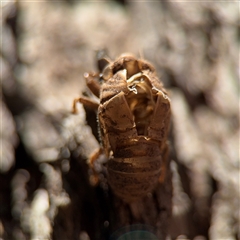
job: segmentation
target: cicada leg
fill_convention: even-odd
[[[90,98],[85,97],[82,97],[74,99],[72,109],[72,113],[75,114],[77,113],[77,103],[79,102],[83,104],[83,105],[92,109],[97,110],[99,105],[99,103],[95,102],[96,101],[90,99]]]
[[[94,78],[99,77],[99,74],[89,73],[85,73],[84,76],[86,83],[88,87],[95,96],[99,98],[100,92],[100,83]],[[100,104],[91,99],[86,97],[81,97],[76,99],[75,99],[73,103],[72,111],[75,115],[77,112],[77,103],[79,102],[81,103],[85,106],[90,108],[94,110],[97,110],[99,105]]]
[[[88,160],[89,166],[92,172],[90,178],[90,183],[94,186],[96,186],[99,182],[99,178],[98,173],[95,168],[94,163],[99,159],[100,155],[104,154],[103,153],[103,149],[101,148],[97,149],[95,152],[94,151],[91,155]]]
[[[101,87],[99,81],[96,80],[96,77],[99,77],[99,74],[90,73],[86,73],[85,72],[84,77],[86,81],[86,83],[88,87],[95,96],[99,98],[100,94],[100,89]]]

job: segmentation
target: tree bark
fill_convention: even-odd
[[[0,205],[0,239],[82,239],[134,239],[138,233],[139,239],[147,238],[152,239],[239,239],[239,164],[238,73],[238,44],[239,16],[237,2],[148,2],[116,1],[115,3],[71,1],[61,2],[19,2],[2,3],[2,30],[3,40],[1,48],[2,75],[1,124]],[[106,47],[113,59],[124,52],[131,52],[137,56],[139,52],[155,66],[156,70],[170,93],[173,118],[171,135],[169,140],[171,151],[165,182],[157,186],[153,193],[131,204],[126,204],[114,195],[108,185],[104,157],[99,159],[96,165],[100,179],[99,186],[90,185],[91,170],[86,162],[90,154],[99,148],[99,137],[95,112],[78,105],[78,115],[71,114],[73,99],[87,91],[83,77],[84,72],[94,70],[95,51]]]

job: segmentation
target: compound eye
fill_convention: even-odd
[[[126,59],[124,63],[124,67],[127,71],[127,78],[129,78],[134,75],[140,72],[140,70],[138,66],[138,61],[134,59],[128,58],[130,59]]]
[[[111,62],[110,58],[108,57],[107,50],[105,49],[101,49],[103,50],[98,50],[96,54],[97,62],[97,66],[100,72],[102,72],[107,65]]]
[[[102,78],[103,80],[107,80],[111,78],[113,76],[112,69],[111,70],[110,66],[106,66],[108,67],[105,67],[102,73]]]
[[[99,71],[102,72],[104,69],[110,62],[107,58],[102,58],[97,60],[99,61],[97,63]]]

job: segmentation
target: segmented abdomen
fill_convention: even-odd
[[[160,154],[154,156],[134,156],[127,158],[122,157],[110,159],[108,163],[108,181],[115,194],[125,201],[129,202],[140,199],[148,193],[152,192],[156,185],[159,179],[161,172],[162,163],[162,159]],[[138,147],[140,149],[145,147],[140,144]],[[135,145],[132,150],[137,146]],[[156,150],[155,153],[160,151]],[[126,150],[125,148],[121,150]]]

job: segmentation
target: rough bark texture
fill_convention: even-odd
[[[1,2],[2,43],[1,48],[1,134],[0,179],[0,239],[81,239],[134,239],[138,238],[157,239],[240,239],[239,224],[239,93],[239,6],[237,2],[169,2],[141,2],[123,1],[113,2],[52,1],[36,2]],[[137,55],[141,53],[145,58],[153,63],[170,93],[173,117],[170,142],[171,146],[171,162],[165,183],[157,187],[153,194],[138,202],[130,205],[124,203],[113,195],[106,182],[105,171],[100,159],[97,167],[100,173],[100,185],[94,188],[89,182],[88,156],[99,147],[96,117],[95,113],[79,105],[78,115],[71,115],[72,100],[86,90],[83,73],[94,69],[95,50],[107,48],[113,58],[124,52],[130,52]],[[127,233],[124,238],[119,237]]]

